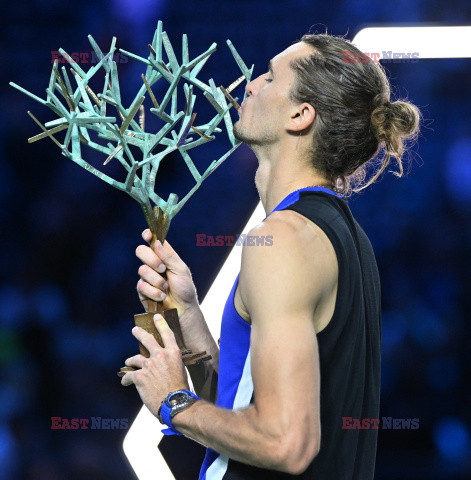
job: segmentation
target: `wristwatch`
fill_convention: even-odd
[[[169,435],[182,435],[172,426],[172,418],[178,413],[186,409],[201,398],[196,395],[192,391],[184,389],[186,390],[178,390],[170,393],[163,401],[158,411],[157,416],[161,424],[167,425],[170,428],[162,430],[162,433]]]

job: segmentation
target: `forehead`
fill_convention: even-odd
[[[304,42],[299,42],[290,46],[283,51],[278,54],[271,60],[271,64],[274,68],[279,67],[283,68],[288,67],[290,62],[294,59],[312,54],[312,49],[309,45]]]

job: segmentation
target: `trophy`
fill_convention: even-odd
[[[216,86],[212,78],[206,84],[196,77],[217,46],[215,42],[206,51],[190,61],[186,34],[182,39],[182,62],[179,63],[168,37],[159,20],[152,43],[148,45],[149,56],[144,58],[122,49],[119,52],[146,65],[146,73],[141,75],[142,84],[130,106],[125,108],[122,102],[116,62],[112,59],[116,49],[116,37],[113,37],[109,52],[104,54],[90,34],[88,38],[99,61],[86,72],[62,48],[58,51],[70,64],[70,77],[65,66],[58,68],[58,58],[54,62],[45,101],[11,81],[10,85],[52,110],[59,117],[43,124],[28,110],[29,115],[43,132],[28,139],[29,143],[48,137],[59,147],[63,155],[110,185],[127,193],[140,204],[152,235],[151,248],[157,239],[163,244],[169,229],[171,221],[202,183],[240,144],[234,137],[230,109],[239,108],[238,99],[232,97],[230,92],[243,82],[250,82],[254,66],[248,69],[231,42],[226,41],[242,75],[226,88]],[[196,183],[181,200],[172,192],[165,201],[155,191],[156,179],[160,164],[171,152],[179,152]],[[149,302],[148,313],[134,315],[135,324],[153,335],[162,347],[162,341],[153,321],[154,313],[162,314],[175,335],[185,365],[194,365],[212,358],[205,352],[193,352],[185,347],[176,308],[163,310],[162,302]],[[215,134],[223,132],[218,126],[223,121],[232,147],[200,173],[189,154],[192,149],[215,139]],[[208,123],[195,125],[195,89],[201,90],[216,112]],[[163,124],[159,130],[153,133],[145,131],[145,108],[143,103],[147,93],[153,106],[149,112],[158,117]],[[102,153],[107,157],[100,170],[82,158],[81,143]],[[118,181],[106,173],[106,165],[114,159],[126,170],[125,181]],[[89,82],[99,72],[104,72],[104,85],[101,93],[95,94]],[[159,104],[152,89],[156,82],[168,87]],[[178,93],[184,94],[184,108],[179,110]],[[135,368],[123,366],[117,374],[121,376]],[[139,342],[140,353],[149,358],[148,350]],[[64,129],[65,137],[62,143],[55,136]],[[110,108],[117,112],[119,119],[109,114]],[[100,139],[102,143],[92,140],[91,132]],[[137,158],[136,149],[142,154]],[[168,61],[163,57],[164,50]]]

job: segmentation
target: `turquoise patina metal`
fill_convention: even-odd
[[[229,111],[233,106],[238,108],[237,99],[231,98],[230,91],[243,81],[250,82],[254,66],[248,69],[231,42],[226,42],[243,75],[226,89],[222,87],[217,88],[212,78],[207,84],[196,78],[209,57],[216,49],[216,43],[212,44],[207,51],[190,61],[187,35],[182,36],[182,62],[179,63],[168,37],[159,20],[147,59],[119,48],[121,53],[146,65],[146,72],[142,76],[142,85],[129,107],[125,108],[122,103],[116,61],[112,60],[116,49],[116,37],[113,37],[109,52],[104,54],[90,34],[87,38],[100,61],[86,72],[62,49],[58,49],[62,56],[69,60],[71,74],[77,85],[74,89],[65,65],[59,71],[57,58],[53,65],[45,100],[12,82],[9,84],[52,110],[59,118],[43,124],[28,110],[28,113],[40,127],[44,131],[28,140],[32,142],[48,137],[58,145],[63,155],[114,187],[124,191],[140,203],[150,229],[159,237],[165,237],[170,222],[201,184],[239,145],[233,134],[233,126]],[[155,192],[156,179],[160,164],[166,156],[177,150],[183,158],[196,183],[180,201],[174,192],[165,200]],[[217,126],[223,121],[232,147],[200,173],[189,154],[190,150],[215,139],[215,134],[223,131]],[[196,97],[194,88],[200,89],[217,112],[207,124],[194,125],[196,115],[193,111]],[[145,132],[145,113],[143,103],[147,93],[154,107],[149,110],[163,121],[163,126],[155,133]],[[81,143],[106,155],[103,169],[97,169],[83,158]],[[107,164],[115,158],[127,172],[125,181],[120,182],[105,173]],[[92,77],[104,69],[105,79],[102,93],[95,94],[88,84]],[[151,88],[158,81],[165,82],[169,85],[159,104]],[[178,94],[184,93],[185,109],[178,111]],[[90,138],[89,131],[94,131],[104,144],[97,143]],[[130,145],[139,148],[143,155],[138,158],[131,152]],[[106,110],[113,106],[120,118],[108,115]],[[64,139],[62,143],[54,136],[62,130],[66,130]],[[164,233],[158,222],[165,218]],[[163,58],[163,50],[168,58],[167,63]],[[195,134],[198,138],[189,136],[190,132]],[[136,122],[135,116],[139,111],[139,117]]]

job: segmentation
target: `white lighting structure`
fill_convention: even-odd
[[[366,28],[360,30],[351,42],[363,52],[380,52],[380,59],[386,58],[389,52],[407,54],[417,52],[418,59],[447,58],[471,58],[471,26],[387,26]],[[138,480],[175,480],[157,446],[162,438],[161,425],[144,405],[127,432],[123,444],[123,450]],[[234,246],[203,301],[201,307],[214,339],[219,339],[221,317],[224,305],[240,267],[242,246]],[[242,233],[246,234],[265,218],[265,211],[259,202]]]
[[[402,53],[411,53],[418,52],[418,59],[447,58],[471,58],[471,26],[413,26],[408,27],[374,27],[361,29],[351,42],[363,52],[379,52],[381,60],[386,57],[385,52]]]

